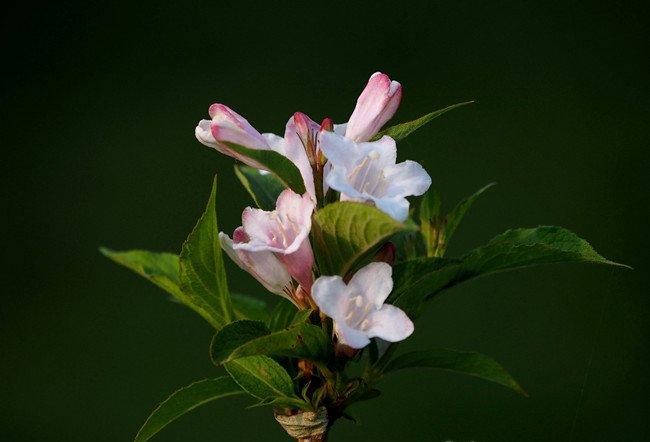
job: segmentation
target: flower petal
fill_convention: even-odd
[[[392,305],[384,305],[381,309],[370,313],[367,318],[370,324],[366,329],[369,337],[377,337],[390,342],[397,342],[405,339],[413,333],[414,329],[414,324],[402,310]]]
[[[391,292],[393,287],[392,272],[392,267],[384,262],[374,262],[367,265],[356,272],[348,284],[349,289],[354,293],[362,294],[366,302],[373,304],[376,308],[380,308]]]
[[[284,138],[272,133],[263,133],[262,136],[270,147],[270,150],[272,150],[283,155],[285,151],[285,142]]]
[[[269,146],[264,137],[250,125],[248,121],[231,109],[223,104],[215,103],[210,107],[209,112],[212,118],[211,131],[215,140],[237,144],[251,149],[268,150]]]
[[[217,143],[213,136],[210,128],[211,120],[201,119],[195,129],[195,135],[198,140],[203,144],[209,147],[213,148],[218,149]]]
[[[400,83],[393,81],[386,75],[377,71],[370,78],[365,88],[359,97],[355,108],[349,120],[346,131],[346,137],[358,141],[367,141],[375,135],[388,120],[393,116],[400,104],[402,93],[402,89]]]
[[[356,349],[361,349],[368,345],[370,341],[368,334],[363,331],[351,328],[341,321],[342,322],[335,322],[334,331],[338,337],[339,343],[344,344]]]
[[[362,153],[354,142],[333,132],[322,131],[319,135],[319,146],[324,154],[334,167],[339,167],[352,168],[355,163],[361,158]]]
[[[295,253],[308,236],[311,229],[311,216],[314,208],[314,204],[309,195],[299,195],[289,189],[285,189],[279,196],[276,202],[276,210],[271,212],[248,207],[244,211],[242,215],[242,226],[251,240],[235,244],[234,248],[238,250],[258,251],[265,250],[285,255]]]
[[[338,124],[334,124],[333,126],[333,130],[336,134],[341,136],[345,136],[346,130],[347,132],[347,127],[348,123],[346,122],[347,123]]]
[[[312,268],[314,261],[314,255],[308,238],[305,238],[302,243],[295,252],[288,254],[278,254],[277,257],[285,266],[290,275],[309,293],[312,286],[313,280]]]
[[[315,193],[313,171],[307,155],[303,141],[312,136],[310,132],[317,134],[320,126],[304,114],[298,112],[291,117],[287,123],[285,129],[285,138],[284,151],[280,152],[294,163],[299,170],[303,178],[305,185],[307,191],[315,202]]]
[[[431,178],[424,168],[419,163],[409,160],[384,168],[384,177],[392,183],[386,195],[388,197],[418,196],[424,194],[431,185]]]
[[[396,143],[394,139],[388,136],[384,136],[380,139],[373,142],[368,142],[358,143],[358,148],[363,156],[369,155],[377,159],[377,167],[383,168],[396,165],[397,153]]]
[[[254,277],[268,290],[273,293],[279,294],[289,299],[284,290],[291,282],[291,277],[281,262],[275,257],[273,253],[265,251],[257,252],[252,252],[233,249],[233,240],[224,233],[220,231],[219,236],[220,244],[225,253],[241,268],[249,273]],[[232,235],[236,237],[237,233]]]
[[[378,209],[387,214],[396,221],[403,222],[408,218],[410,202],[404,197],[396,197],[394,198],[373,198],[373,201]]]
[[[320,276],[313,284],[311,294],[314,301],[321,311],[336,321],[338,319],[343,320],[347,312],[347,308],[349,301],[349,295],[347,287],[340,276]]]
[[[350,183],[347,177],[347,170],[342,167],[336,167],[331,170],[326,179],[327,184],[332,188],[342,193],[341,197],[341,201],[363,201],[363,194],[357,191]]]

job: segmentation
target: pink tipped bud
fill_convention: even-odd
[[[308,135],[310,130],[310,126],[309,122],[311,121],[308,116],[301,112],[295,112],[293,117],[297,132],[301,138]]]
[[[334,124],[331,118],[327,117],[329,118],[325,118],[321,124],[320,129],[320,131],[325,131],[332,132],[334,128]]]
[[[318,125],[306,115],[300,112],[296,112],[293,116],[293,120],[296,133],[300,140],[303,146],[311,167],[315,165],[317,156],[316,157],[317,131]]]
[[[370,78],[367,85],[359,97],[355,108],[349,119],[345,136],[357,142],[362,142],[370,140],[395,113],[400,103],[402,95],[402,87],[397,81],[393,81],[385,74],[376,71]]]

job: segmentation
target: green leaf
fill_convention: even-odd
[[[314,361],[323,361],[327,356],[328,350],[330,346],[330,341],[321,328],[314,325],[303,323],[299,323],[287,329],[253,339],[233,351],[228,357],[230,360],[243,357],[258,355],[282,356],[296,358],[306,359]]]
[[[439,194],[434,188],[430,187],[423,197],[420,204],[420,209],[419,214],[421,223],[436,219],[441,216],[442,200]]]
[[[443,233],[440,227],[442,201],[439,193],[431,187],[424,196],[420,204],[419,216],[420,220],[420,228],[427,254],[427,256],[436,256],[439,242],[444,239],[442,237]]]
[[[453,371],[481,378],[510,388],[523,395],[528,396],[514,378],[497,362],[491,358],[479,353],[438,348],[424,351],[415,351],[403,354],[392,360],[385,369],[384,373],[407,368],[432,368]]]
[[[181,287],[184,292],[201,303],[201,307],[208,312],[211,318],[211,323],[218,329],[231,322],[233,315],[231,301],[228,289],[221,248],[217,236],[219,232],[215,206],[217,183],[215,178],[206,210],[183,245],[180,257],[180,275]]]
[[[275,210],[277,198],[284,188],[283,183],[278,179],[276,175],[267,173],[263,173],[258,169],[249,166],[235,165],[235,173],[237,177],[253,199],[258,207],[267,211]]]
[[[474,101],[468,101],[451,105],[441,109],[432,112],[412,121],[392,126],[376,134],[371,140],[372,141],[380,139],[383,135],[388,135],[396,141],[406,138],[410,134],[431,121],[451,110],[470,104],[474,103]]]
[[[215,365],[219,365],[223,362],[229,360],[230,356],[236,349],[257,338],[268,335],[270,332],[266,325],[260,321],[240,320],[231,323],[225,326],[213,336],[210,347],[210,355],[212,360]]]
[[[426,250],[426,255],[430,257],[442,257],[445,252],[452,237],[465,214],[480,195],[497,183],[490,183],[479,190],[469,197],[460,201],[452,211],[445,216],[442,213],[442,202],[440,196],[435,189],[430,189],[425,195],[421,202],[419,215],[420,221],[420,227]]]
[[[231,299],[235,317],[238,319],[249,319],[263,321],[267,321],[269,317],[269,308],[266,302],[257,298],[239,293],[231,293]]]
[[[294,392],[293,383],[289,375],[283,367],[269,357],[260,355],[261,356],[251,356],[230,361],[223,365],[231,376],[240,387],[253,396],[264,401],[274,398],[289,399],[297,399]]]
[[[228,375],[213,379],[205,379],[194,383],[175,392],[161,403],[150,415],[135,437],[134,442],[145,442],[174,420],[197,407],[217,399],[243,394],[241,389]]]
[[[416,314],[423,301],[430,299],[438,293],[459,283],[482,275],[540,264],[567,262],[585,262],[612,265],[619,265],[600,256],[587,242],[568,230],[558,227],[540,227],[509,230],[493,239],[486,245],[472,251],[459,260],[438,258],[426,258],[402,262],[396,265],[393,272],[394,290],[389,300],[412,315]]]
[[[299,323],[287,329],[275,332],[271,332],[263,322],[243,320],[234,322],[226,326],[216,333],[212,340],[211,347],[211,357],[215,366],[239,358],[258,355],[282,356],[315,360],[323,360],[326,356],[330,344],[329,340],[321,328],[307,323]]]
[[[267,322],[268,328],[272,331],[279,331],[289,326],[293,322],[294,318],[299,311],[296,306],[287,300],[282,298],[280,298],[274,307]]]
[[[305,193],[305,188],[304,181],[298,168],[286,157],[272,150],[261,150],[251,149],[232,143],[224,143],[231,149],[255,161],[262,167],[275,174],[280,181],[295,192],[301,195]]]
[[[482,194],[487,190],[497,184],[493,182],[486,185],[470,196],[459,202],[452,211],[447,214],[444,232],[445,236],[445,246],[448,247],[450,241],[458,226],[466,213],[473,204],[478,198]]]
[[[199,299],[193,299],[192,295],[184,293],[180,288],[179,271],[179,260],[177,255],[170,253],[156,253],[143,250],[115,251],[103,247],[99,249],[103,255],[144,277],[172,295],[173,299],[183,304],[197,312],[207,320],[212,323],[210,315],[202,308],[203,302]],[[269,316],[267,303],[262,300],[238,293],[230,293],[236,319],[250,319],[266,321]]]
[[[336,202],[316,212],[312,228],[315,250],[315,254],[321,274],[328,275],[344,275],[351,270],[357,260],[373,250],[392,235],[408,228],[403,224],[399,223],[386,214],[371,206],[365,204],[353,202]]]
[[[99,249],[104,256],[144,277],[183,302],[184,295],[180,289],[180,284],[178,274],[178,258],[175,254],[169,253],[156,253],[143,250],[116,251],[103,247]]]
[[[308,323],[311,315],[313,311],[311,310],[298,310],[295,314],[292,320],[290,325],[302,324],[303,323]]]
[[[101,253],[115,262],[136,272],[172,295],[175,299],[196,312],[209,322],[213,326],[218,327],[220,323],[217,319],[218,315],[203,299],[189,292],[183,292],[180,287],[179,272],[179,259],[175,254],[167,253],[156,253],[143,250],[115,251],[105,248],[100,248]]]

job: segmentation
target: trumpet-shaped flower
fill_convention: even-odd
[[[365,88],[359,97],[355,108],[347,124],[345,136],[357,142],[369,141],[395,113],[400,103],[402,95],[402,88],[399,82],[393,81],[385,74],[376,71],[370,78]]]
[[[406,196],[421,195],[430,187],[431,178],[419,163],[411,161],[396,163],[396,145],[392,138],[385,136],[378,141],[358,143],[331,132],[322,132],[320,136],[320,147],[334,168],[325,179],[330,187],[341,192],[341,200],[369,202],[398,221],[403,221],[408,217],[409,203]]]
[[[291,300],[290,296],[291,288],[291,276],[279,259],[272,252],[266,251],[253,252],[244,250],[234,250],[234,244],[246,242],[250,239],[241,226],[234,231],[232,240],[226,233],[219,232],[219,240],[222,248],[231,259],[241,268],[249,273],[259,281],[265,288],[271,292],[285,297]]]
[[[258,150],[272,150],[266,138],[251,126],[247,120],[228,107],[222,104],[216,103],[209,107],[209,114],[212,120],[201,120],[198,124],[195,130],[195,135],[198,140],[205,145],[213,148],[222,153],[239,160],[253,167],[260,168],[264,168],[260,164],[250,158],[235,151],[229,147],[227,143],[231,143]]]
[[[357,271],[347,285],[340,276],[321,276],[314,283],[312,289],[312,297],[322,312],[334,320],[334,330],[340,342],[353,348],[359,349],[364,347],[370,343],[370,338],[377,337],[390,342],[397,342],[405,339],[413,333],[414,329],[413,323],[403,311],[395,306],[384,304],[393,287],[391,266],[382,262],[373,262]]]
[[[236,151],[229,146],[230,143],[257,150],[271,150],[283,155],[293,162],[299,170],[303,178],[306,190],[313,200],[316,200],[314,181],[314,168],[321,167],[327,176],[331,165],[318,165],[319,143],[318,133],[329,130],[357,141],[368,141],[395,113],[401,99],[401,87],[399,83],[391,80],[387,75],[377,72],[371,76],[366,87],[360,96],[348,123],[334,125],[328,118],[320,126],[304,114],[299,112],[295,113],[286,124],[284,137],[268,133],[261,134],[243,117],[225,105],[218,103],[211,105],[209,109],[210,120],[201,119],[195,129],[195,136],[203,144],[253,167],[264,170],[264,166],[253,159]],[[322,190],[327,191],[328,185],[324,181]]]
[[[232,245],[234,250],[255,253],[271,253],[283,264],[287,272],[308,292],[313,282],[312,268],[314,260],[313,253],[308,237],[311,227],[311,216],[314,209],[314,204],[311,198],[306,194],[301,196],[286,188],[279,196],[276,203],[276,210],[268,211],[247,207],[242,214],[241,241],[234,241]]]

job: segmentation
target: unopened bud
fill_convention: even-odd
[[[295,112],[293,118],[297,134],[303,146],[309,161],[312,166],[316,165],[317,159],[316,148],[317,140],[316,123],[311,120],[308,116],[300,112]]]
[[[332,132],[333,130],[333,122],[331,118],[325,118],[321,124],[320,129],[320,131],[325,131]]]

